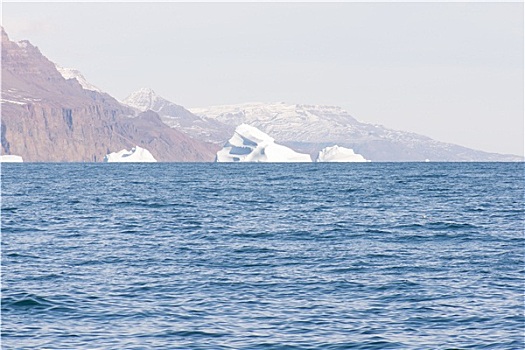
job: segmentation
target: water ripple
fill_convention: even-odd
[[[525,282],[524,194],[524,164],[256,164],[27,164],[2,164],[2,349],[157,349],[162,348],[197,349],[524,349],[523,286]]]

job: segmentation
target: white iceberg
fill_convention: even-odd
[[[150,152],[146,149],[142,148],[138,146],[134,146],[130,151],[124,149],[118,152],[114,152],[106,155],[103,162],[157,162],[157,161]]]
[[[3,162],[7,163],[7,162],[11,163],[18,162],[16,163],[23,162],[23,158],[21,156],[13,155],[1,155],[0,158],[0,162],[5,163]]]
[[[256,128],[246,124],[241,124],[236,129],[232,137],[217,154],[216,159],[217,162],[312,162],[310,155],[298,153],[287,147],[276,144],[273,138]]]
[[[354,153],[353,149],[346,148],[335,145],[335,146],[325,148],[320,151],[317,158],[316,162],[368,162],[362,155]]]

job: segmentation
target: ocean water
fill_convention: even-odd
[[[525,242],[524,235],[524,163],[511,163],[231,164],[2,164],[2,256],[1,349],[524,349]]]

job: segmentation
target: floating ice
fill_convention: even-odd
[[[4,163],[11,162],[23,162],[23,158],[21,156],[13,155],[1,155],[0,158],[0,162],[6,162]]]
[[[298,153],[287,147],[275,143],[273,138],[256,128],[246,124],[241,124],[236,129],[232,137],[217,154],[216,159],[217,162],[311,162],[311,157],[307,154]]]
[[[142,148],[138,146],[134,146],[130,151],[124,149],[118,152],[114,152],[106,155],[103,162],[157,162],[157,161],[150,152],[146,149]]]
[[[346,148],[335,145],[335,146],[325,148],[320,151],[316,161],[319,162],[368,162],[362,155],[354,153],[353,149]]]

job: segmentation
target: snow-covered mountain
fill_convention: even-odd
[[[333,106],[305,105],[278,103],[267,104],[263,103],[248,103],[244,104],[219,106],[205,108],[194,108],[190,110],[195,114],[218,120],[228,125],[237,125],[244,123],[252,125],[273,136],[281,142],[295,141],[306,142],[329,142],[340,138],[339,135],[347,135],[350,131],[354,132],[360,123],[341,108]]]
[[[79,70],[71,68],[65,68],[55,64],[55,66],[58,71],[66,80],[71,79],[76,79],[84,89],[101,93],[102,91],[97,87],[86,80],[86,79]]]
[[[143,88],[127,96],[123,103],[139,111],[151,110],[159,114],[163,122],[169,126],[183,132],[196,139],[221,145],[224,143],[234,130],[234,126],[229,126],[224,124],[219,121],[202,116],[198,116],[181,106],[169,101],[155,93],[155,91],[149,88]]]
[[[273,138],[254,127],[246,124],[241,124],[235,130],[234,134],[225,145],[217,154],[216,161],[219,162],[311,162],[311,157],[307,154],[300,154],[287,147],[275,143]]]
[[[361,155],[356,153],[351,149],[345,148],[337,145],[333,145],[335,146],[325,148],[320,151],[317,157],[316,162],[366,162],[367,160]]]
[[[124,103],[140,111],[151,109],[159,114],[163,122],[171,127],[183,132],[196,139],[221,145],[225,143],[237,126],[244,123],[253,126],[275,138],[279,143],[300,152],[309,154],[315,159],[323,148],[337,144],[341,147],[351,149],[365,158],[374,161],[522,161],[522,157],[483,152],[452,144],[440,142],[419,134],[389,129],[382,126],[364,123],[357,120],[342,108],[335,106],[291,104],[281,103],[251,103],[187,109],[163,98],[150,89],[142,89],[125,98]]]
[[[315,157],[322,148],[336,144],[343,147],[352,149],[366,158],[373,161],[458,161],[518,161],[523,159],[517,156],[496,154],[473,150],[457,145],[440,142],[418,134],[389,129],[382,126],[369,124],[358,121],[342,108],[334,106],[288,104],[283,103],[249,103],[241,104],[189,109],[196,115],[216,120],[230,126],[234,126],[243,123],[251,125],[271,135],[279,142],[301,152],[308,153]]]

